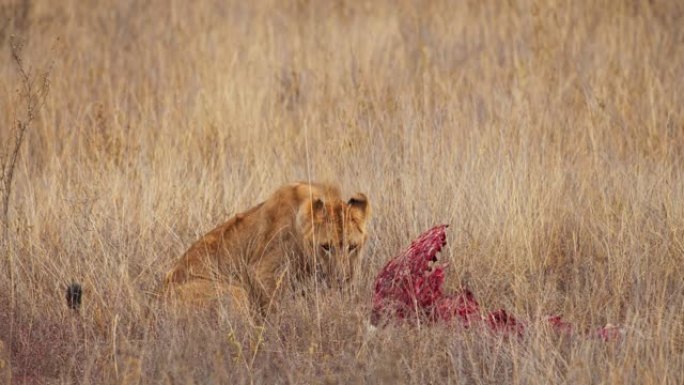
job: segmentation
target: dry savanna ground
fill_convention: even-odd
[[[247,384],[256,383],[543,384],[683,384],[684,376],[684,4],[678,0],[626,1],[389,1],[161,1],[3,0],[0,4],[0,128],[4,179],[20,122],[26,122],[25,83],[11,54],[11,35],[25,44],[18,52],[36,91],[42,91],[41,74],[49,70],[50,89],[25,132],[15,166],[0,262],[0,376],[10,367],[15,384]],[[319,292],[285,298],[285,305],[262,323],[241,321],[229,309],[181,317],[163,308],[150,294],[168,267],[196,238],[234,213],[256,204],[284,182],[308,179],[339,182],[345,192],[366,191],[375,209],[362,273],[351,293]],[[523,340],[499,338],[457,328],[394,326],[367,333],[372,278],[382,264],[422,231],[438,223],[449,223],[448,246],[441,256],[450,262],[446,285],[453,290],[467,284],[486,309],[506,308],[522,319],[534,320],[546,314],[560,314],[583,329],[618,323],[625,328],[625,338],[617,344],[582,338],[560,338],[545,328],[530,329]],[[84,303],[79,316],[65,307],[64,289],[72,280],[84,284]]]

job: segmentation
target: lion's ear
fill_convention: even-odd
[[[351,197],[348,202],[349,207],[352,214],[356,219],[362,221],[366,221],[370,216],[371,210],[370,205],[368,199],[365,194],[361,193],[357,193]]]
[[[315,223],[320,223],[324,220],[326,215],[326,211],[325,204],[321,198],[315,198],[310,200],[306,200],[300,207],[297,216],[297,224],[300,229],[308,229],[312,225],[312,221]]]
[[[318,219],[323,218],[325,215],[325,205],[323,201],[319,198],[315,198],[317,199],[314,199],[311,205],[312,213],[313,218]]]

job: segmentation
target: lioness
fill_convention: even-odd
[[[269,199],[242,213],[238,214],[205,235],[191,246],[167,274],[164,281],[164,291],[187,303],[203,304],[226,295],[230,297],[234,306],[244,309],[250,303],[263,313],[267,311],[276,299],[279,288],[310,278],[320,279],[332,286],[343,284],[353,277],[360,252],[367,239],[366,226],[371,210],[365,194],[357,193],[346,202],[341,199],[339,188],[327,184],[297,183],[280,187]]]

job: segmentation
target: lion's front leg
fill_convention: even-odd
[[[274,261],[266,259],[252,267],[249,276],[249,283],[254,301],[258,304],[262,314],[268,314],[275,307],[279,297],[286,286],[286,283],[289,276],[289,266],[278,261]]]

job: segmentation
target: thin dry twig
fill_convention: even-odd
[[[50,75],[52,67],[52,62],[36,76],[32,76],[31,71],[24,62],[22,55],[23,43],[13,35],[10,39],[11,54],[19,75],[21,84],[19,91],[20,100],[23,104],[24,114],[20,117],[15,117],[11,128],[12,133],[5,143],[0,161],[1,172],[0,177],[0,182],[2,202],[2,222],[4,229],[4,240],[7,241],[9,236],[9,206],[17,161],[28,131],[35,120],[38,113],[45,103],[50,87]]]

